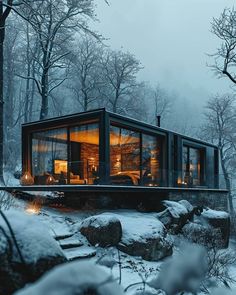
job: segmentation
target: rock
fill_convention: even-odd
[[[202,224],[198,221],[199,222],[190,222],[185,225],[182,229],[182,233],[184,237],[190,241],[190,242],[205,246],[206,247],[210,247],[210,248],[214,247],[218,248],[222,241],[221,238],[221,233],[219,229],[213,228],[207,224]]]
[[[43,295],[41,294],[50,295],[79,295],[89,295],[87,294],[96,295],[125,295],[121,287],[111,275],[110,272],[105,271],[104,268],[89,261],[85,260],[83,261],[76,261],[64,264],[56,267],[52,270],[47,273],[38,281],[34,284],[27,286],[23,289],[13,294],[16,295]]]
[[[172,243],[167,235],[167,232],[163,224],[154,217],[144,217],[136,218],[138,217],[119,216],[122,226],[123,232],[121,241],[118,245],[118,249],[130,255],[135,256],[139,256],[146,260],[151,261],[157,261],[163,258],[172,254]]]
[[[90,258],[96,256],[96,249],[88,247],[89,246],[81,246],[83,247],[67,249],[64,252],[68,261],[73,261],[79,259]]]
[[[167,229],[171,231],[171,233],[175,234],[180,232],[181,228],[186,224],[188,220],[192,220],[194,214],[194,210],[190,203],[185,200],[183,200],[178,202],[172,201],[163,201],[163,205],[167,208],[165,210],[157,214],[158,219],[165,225]]]
[[[221,211],[219,211],[208,209],[203,211],[201,215],[201,216],[203,219],[205,221],[214,228],[220,230],[221,234],[222,241],[221,242],[221,247],[226,248],[227,248],[229,244],[230,230],[230,216],[227,212]]]
[[[196,207],[193,207],[190,203],[189,201],[185,200],[180,200],[178,203],[182,205],[187,209],[188,213],[188,218],[189,220],[193,220],[194,215],[196,210]]]
[[[16,211],[9,210],[6,215],[11,226],[21,254],[23,258],[23,262],[20,257],[12,236],[5,222],[1,218],[0,225],[3,229],[0,233],[0,257],[1,261],[0,268],[0,294],[11,294],[16,290],[25,285],[26,283],[34,281],[40,277],[46,271],[58,264],[67,261],[62,251],[57,243],[50,234],[43,224],[35,220],[35,217],[24,214]]]
[[[102,214],[94,216],[85,219],[81,224],[80,229],[81,234],[83,234],[92,245],[98,245],[102,247],[111,246],[115,246],[120,242],[122,234],[122,229],[120,221],[115,215],[109,214],[111,215],[105,214]]]

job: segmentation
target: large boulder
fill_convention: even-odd
[[[171,233],[176,234],[174,233],[179,233],[182,228],[187,222],[188,220],[192,220],[193,218],[194,213],[194,209],[192,205],[186,200],[182,200],[178,202],[173,201],[169,201],[165,200],[167,201],[163,201],[163,205],[167,208],[165,210],[157,214],[157,218],[162,222]]]
[[[6,213],[6,216],[12,230],[12,234],[10,231],[5,221],[1,217],[0,222],[0,257],[1,261],[0,268],[0,294],[12,294],[12,292],[23,286],[28,282],[36,280],[45,272],[56,265],[66,261],[66,259],[60,247],[50,234],[45,225],[40,223],[35,216],[30,216],[23,213],[11,210]]]
[[[122,234],[122,229],[120,221],[115,215],[101,214],[100,215],[92,216],[87,218],[82,222],[80,226],[80,230],[81,234],[83,234],[92,245],[98,245],[102,247],[111,246],[115,246],[120,242]]]
[[[206,209],[205,211],[204,209],[201,215],[201,218],[205,221],[211,226],[216,229],[219,229],[221,233],[221,238],[222,240],[220,244],[219,243],[219,247],[227,248],[229,243],[230,231],[230,215],[226,212],[222,211],[218,211],[210,209]]]
[[[118,249],[130,255],[142,257],[143,259],[151,261],[157,261],[163,258],[172,254],[172,243],[169,238],[166,230],[164,225],[158,220],[154,217],[140,216],[141,217],[124,216],[118,215],[121,222],[123,231],[121,241],[118,246]]]
[[[199,220],[195,222],[190,222],[185,225],[183,227],[181,232],[186,239],[193,243],[194,243],[205,246],[205,247],[210,248],[214,247],[215,248],[221,247],[222,240],[221,238],[221,234],[220,230],[216,228],[212,228],[211,226],[207,224],[202,224]]]
[[[124,294],[121,287],[112,277],[109,272],[105,271],[104,268],[86,260],[84,261],[76,261],[58,266],[46,274],[38,281],[34,284],[30,285],[23,289],[13,294],[16,295],[43,295],[41,294],[50,295],[96,295],[120,295]]]

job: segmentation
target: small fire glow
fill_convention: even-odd
[[[29,203],[25,209],[25,211],[29,214],[37,214],[35,215],[39,214],[42,206],[42,204],[40,200],[36,199],[35,201]]]
[[[33,185],[34,183],[34,179],[29,172],[25,172],[23,176],[22,176],[20,180],[22,186],[23,185]]]
[[[51,175],[50,174],[46,180],[46,184],[48,185],[52,185],[55,184],[55,180],[53,176]]]

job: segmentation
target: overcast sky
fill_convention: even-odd
[[[159,82],[161,86],[174,92],[192,104],[201,107],[211,94],[218,92],[225,92],[230,91],[230,83],[225,79],[217,79],[209,68],[206,67],[206,63],[211,61],[206,53],[213,53],[220,41],[210,32],[212,17],[218,17],[225,7],[231,7],[235,4],[235,0],[120,0],[109,0],[110,6],[106,5],[103,0],[96,0],[97,4],[97,15],[100,22],[95,27],[106,37],[110,39],[106,42],[113,48],[127,50],[135,54],[144,67],[140,74],[139,78],[143,80],[149,81],[153,84]]]

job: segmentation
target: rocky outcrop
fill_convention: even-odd
[[[219,230],[221,234],[221,241],[219,241],[219,247],[226,248],[228,247],[230,234],[230,217],[228,213],[223,211],[219,211],[208,209],[203,211],[201,215],[201,218],[213,228]]]
[[[122,216],[121,220],[123,232],[121,241],[118,246],[118,249],[132,256],[139,256],[146,260],[151,261],[157,261],[163,258],[172,254],[172,243],[169,238],[166,230],[163,224],[155,218],[137,218],[125,216],[126,217]]]
[[[122,230],[120,221],[116,216],[112,215],[104,214],[100,214],[102,215],[98,215],[87,218],[81,223],[80,230],[81,234],[83,234],[92,245],[98,245],[102,247],[111,246],[115,246],[120,242],[122,234]]]
[[[185,200],[182,200],[178,202],[172,201],[163,201],[163,205],[167,208],[165,210],[157,214],[157,218],[163,223],[170,232],[174,234],[179,233],[182,228],[187,222],[188,220],[192,220],[193,218],[194,212],[194,208],[189,202]]]
[[[19,212],[9,211],[7,218],[11,226],[13,232],[13,236],[3,219],[0,222],[1,229],[0,234],[0,258],[1,262],[0,267],[0,294],[12,294],[14,290],[24,286],[26,283],[34,281],[40,277],[45,272],[56,265],[66,261],[65,257],[57,243],[45,228],[45,226],[31,217]]]
[[[215,229],[210,226],[207,224],[203,224],[198,221],[199,222],[190,222],[185,225],[182,229],[182,233],[185,238],[191,242],[194,243],[208,247],[212,248],[213,247],[219,247],[220,244],[221,246],[221,234],[219,229]]]
[[[105,271],[103,267],[100,266],[86,260],[87,261],[76,261],[64,264],[56,267],[52,270],[45,274],[39,281],[34,284],[26,286],[25,288],[13,294],[16,295],[43,295],[41,294],[50,295],[66,295],[64,294],[73,295],[89,295],[87,294],[96,295],[124,295],[123,291],[121,287],[111,275],[109,272]]]

